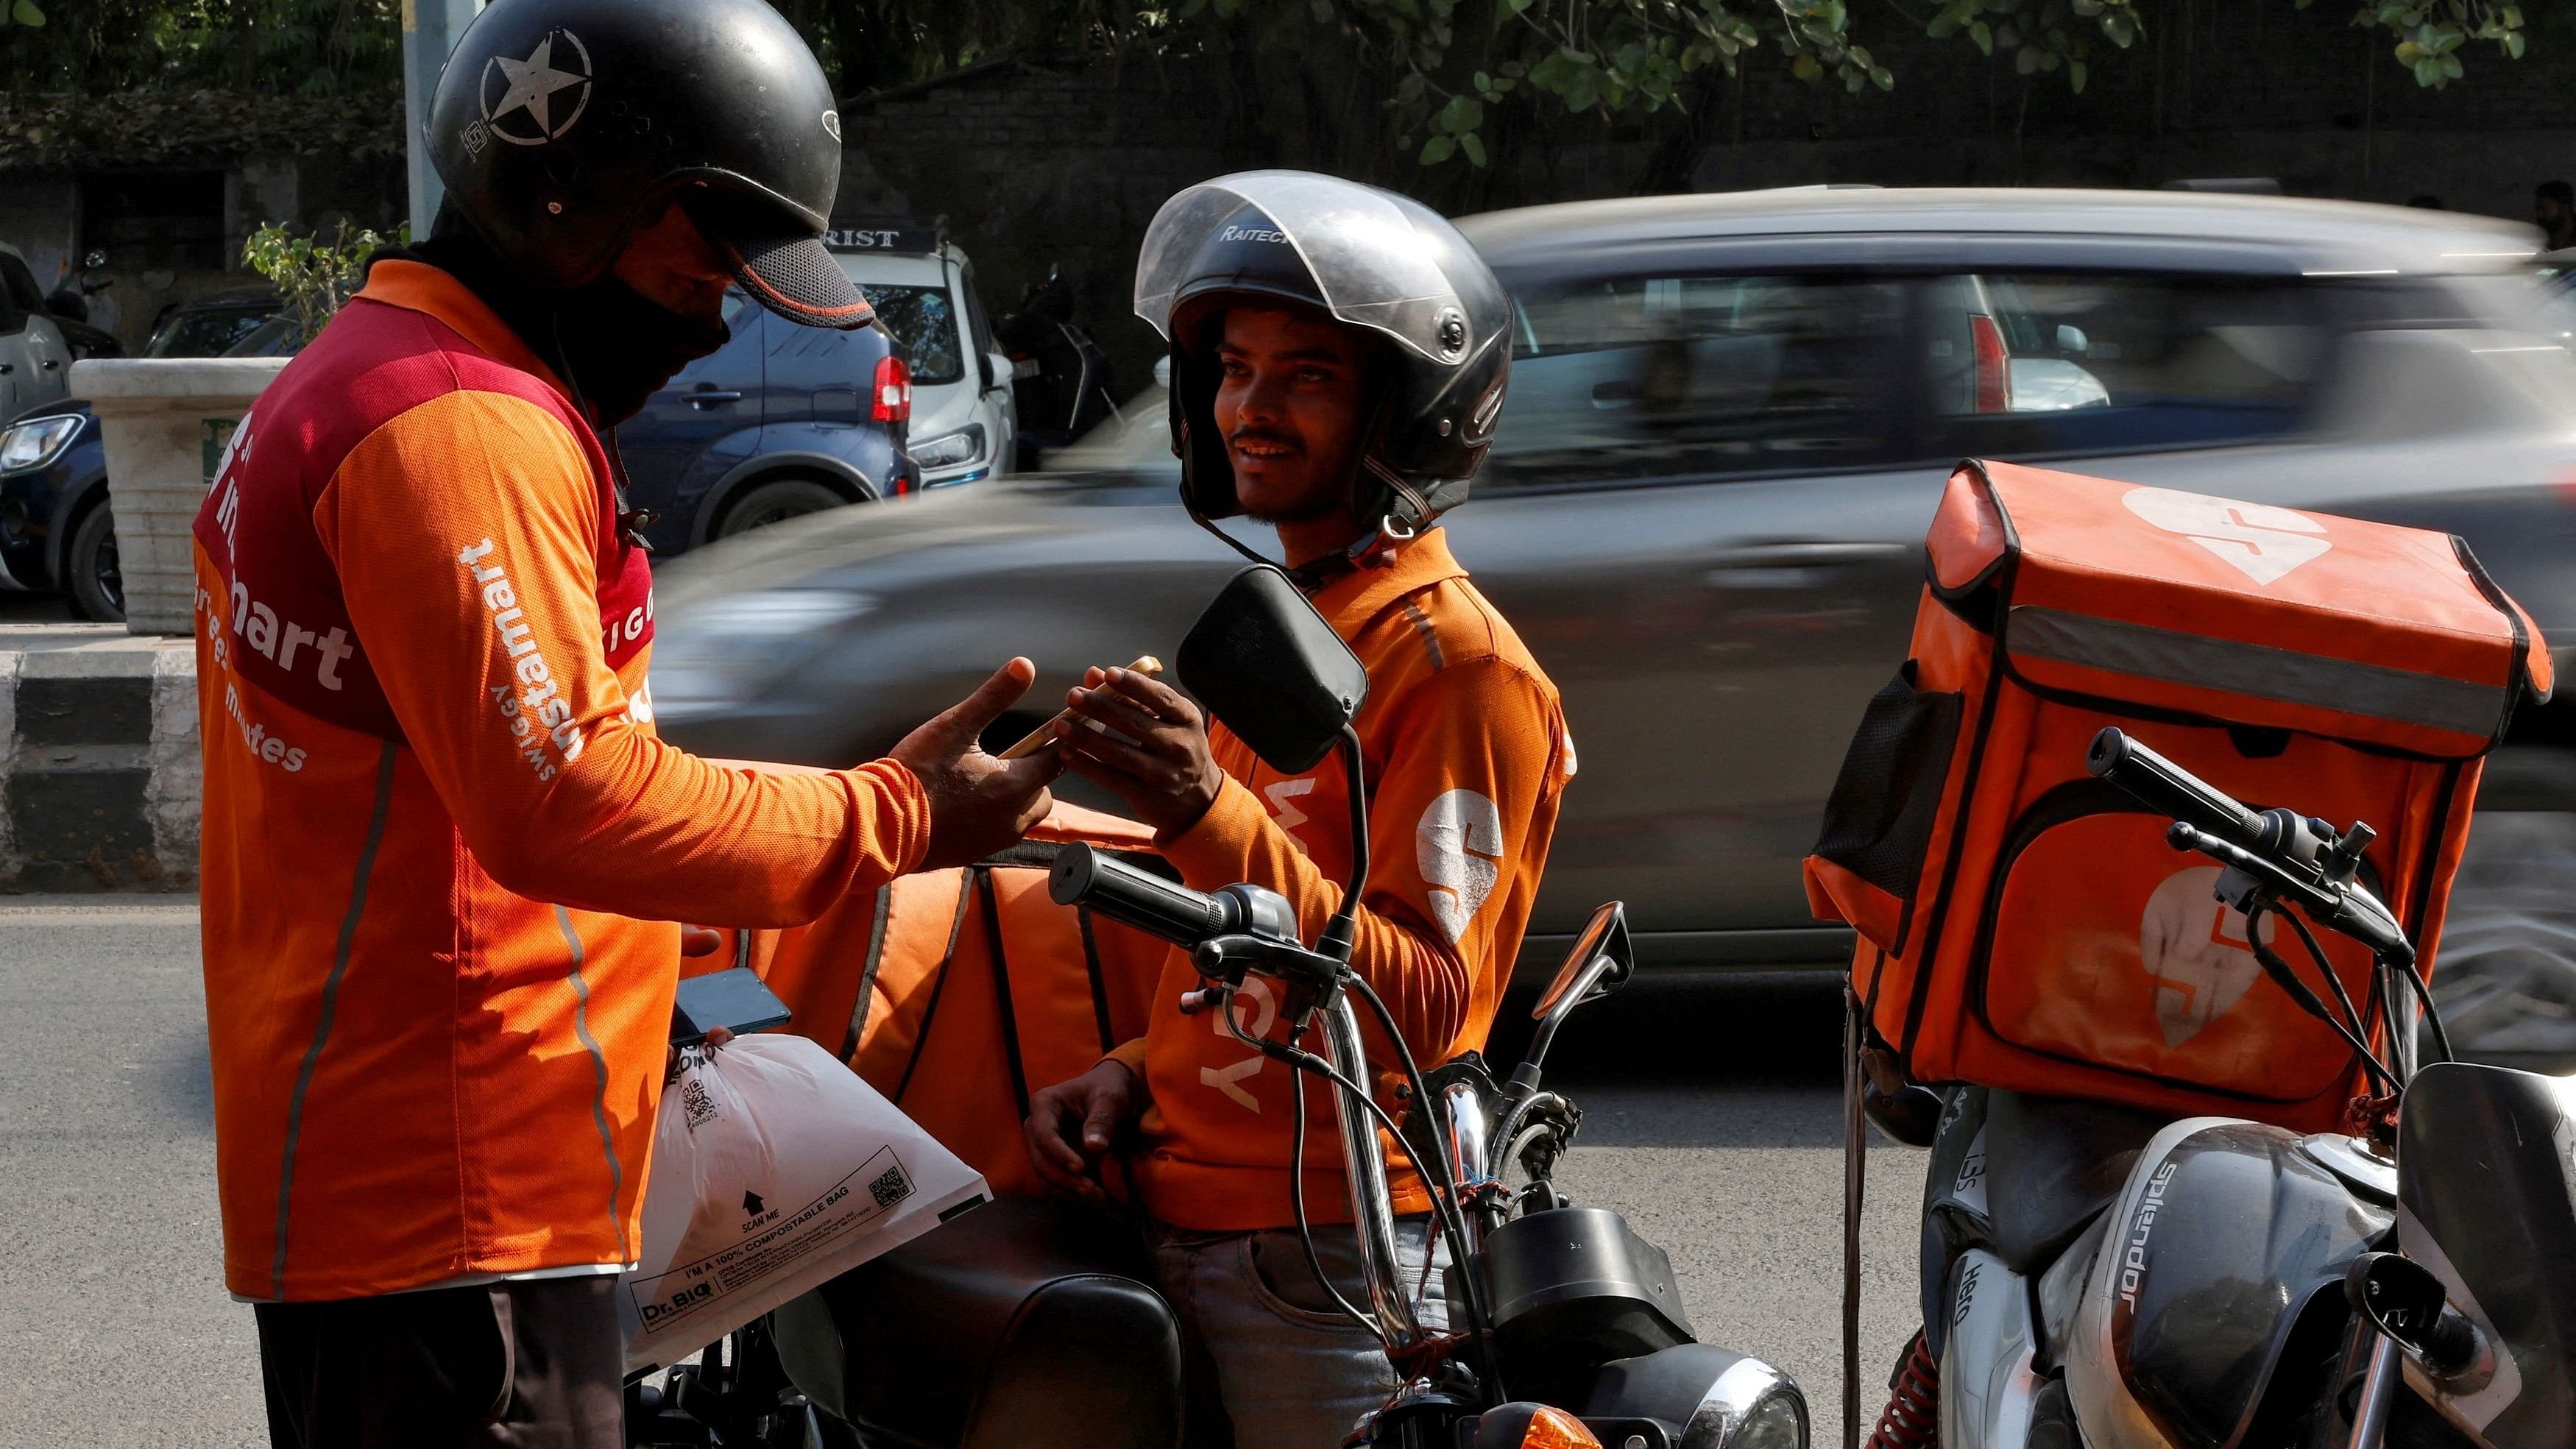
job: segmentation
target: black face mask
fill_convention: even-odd
[[[693,361],[717,351],[730,340],[730,329],[722,322],[700,323],[656,304],[611,276],[556,296],[553,309],[554,347],[537,349],[558,358],[567,383],[595,411],[597,426],[610,427],[639,413],[648,398]]]
[[[407,250],[384,249],[374,255],[429,263],[450,273],[490,307],[540,359],[549,364],[590,411],[594,425],[604,431],[637,414],[648,398],[691,362],[715,352],[731,339],[724,323],[702,324],[657,305],[611,276],[569,291],[542,290],[524,282],[443,207],[432,238]]]

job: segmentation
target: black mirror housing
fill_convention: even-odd
[[[1553,1014],[1561,1015],[1584,1001],[1606,995],[1624,983],[1634,971],[1635,955],[1624,917],[1624,903],[1612,900],[1597,908],[1580,932],[1552,981],[1532,1010],[1533,1019],[1543,1021]],[[1605,957],[1610,964],[1596,975],[1591,972],[1592,963]]]
[[[1208,606],[1181,643],[1175,660],[1181,684],[1272,768],[1291,775],[1314,767],[1330,750],[1365,702],[1369,682],[1365,667],[1279,568],[1262,564],[1240,571]]]

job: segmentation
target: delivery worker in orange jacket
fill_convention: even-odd
[[[843,772],[771,772],[706,762],[656,740],[645,673],[654,619],[646,557],[631,528],[607,432],[688,361],[721,345],[728,283],[808,326],[867,326],[872,313],[819,243],[839,175],[838,123],[824,74],[791,27],[760,0],[498,0],[468,28],[446,70],[426,129],[449,200],[428,243],[376,259],[363,289],[260,398],[235,435],[195,529],[196,627],[204,756],[203,934],[228,1287],[256,1305],[273,1440],[282,1445],[622,1444],[617,1273],[633,1260],[680,952],[678,916],[732,926],[785,925],[917,867],[971,860],[1016,837],[1046,808],[1049,765],[1001,766],[973,742],[1032,675],[1021,660],[879,761]]]
[[[1271,524],[1312,602],[1368,667],[1371,691],[1359,719],[1374,845],[1351,964],[1385,1001],[1424,1066],[1482,1044],[1521,941],[1574,755],[1555,689],[1508,624],[1471,584],[1434,520],[1463,497],[1492,436],[1509,365],[1508,306],[1497,280],[1449,223],[1410,201],[1335,178],[1270,171],[1217,179],[1169,200],[1147,235],[1137,281],[1138,311],[1167,334],[1184,497],[1202,518],[1241,513]],[[1040,1172],[1062,1189],[1096,1196],[1095,1164],[1136,1123],[1130,1178],[1150,1217],[1163,1292],[1209,1353],[1241,1448],[1334,1445],[1395,1386],[1390,1364],[1372,1333],[1335,1311],[1292,1232],[1293,1072],[1242,1045],[1216,1016],[1181,1014],[1178,999],[1198,981],[1185,953],[1170,955],[1151,1028],[1082,1077],[1035,1094],[1027,1135]],[[1285,894],[1310,939],[1337,908],[1351,861],[1349,807],[1337,765],[1283,777],[1171,687],[1123,670],[1105,670],[1072,692],[1060,738],[1069,769],[1118,793],[1193,888],[1254,881]],[[1348,1202],[1329,1091],[1309,1080],[1305,1204],[1314,1221],[1347,1222]],[[1411,1274],[1424,1267],[1428,1197],[1408,1167],[1398,1169],[1397,1198]],[[1246,1032],[1278,1034],[1277,996],[1256,974],[1232,1007]],[[1349,1232],[1325,1231],[1317,1243],[1343,1295],[1365,1301]],[[1372,1060],[1394,1060],[1372,1022]],[[1425,1319],[1441,1322],[1436,1286]]]

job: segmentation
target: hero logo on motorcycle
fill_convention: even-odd
[[[2214,899],[2220,867],[2206,866],[2181,869],[2159,884],[2148,899],[2138,931],[2142,967],[2154,984],[2156,1013],[2167,1047],[2179,1047],[2231,1010],[2260,975],[2243,914]],[[2263,923],[2263,944],[2270,945],[2277,931],[2277,920],[2267,917]]]

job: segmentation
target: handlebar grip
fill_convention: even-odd
[[[1192,890],[1084,844],[1078,843],[1063,846],[1050,872],[1049,895],[1056,904],[1080,906],[1166,941],[1189,948],[1235,928],[1235,912],[1223,898]]]
[[[2119,787],[2153,809],[2250,851],[2267,851],[2267,824],[2264,817],[2128,736],[2117,727],[2105,727],[2092,739],[2085,764],[2090,775]]]

